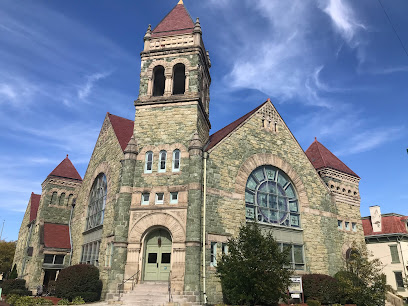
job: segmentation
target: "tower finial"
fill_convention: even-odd
[[[315,135],[315,141],[317,141],[317,137]]]
[[[68,154],[67,153],[66,158],[68,158]]]
[[[193,33],[198,33],[202,34],[201,26],[199,20],[199,19],[197,16],[194,28]]]
[[[183,4],[183,0],[181,0],[177,3],[180,4],[184,5]]]
[[[144,38],[144,40],[147,40],[151,38],[151,24],[149,24],[145,35]]]

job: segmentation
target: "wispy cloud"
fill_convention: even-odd
[[[346,149],[336,151],[336,154],[341,155],[347,155],[356,154],[372,150],[381,146],[387,143],[395,140],[399,138],[403,135],[404,131],[404,127],[387,127],[380,129],[368,130],[352,136],[345,144]]]
[[[361,30],[365,30],[367,28],[363,23],[359,22],[354,12],[351,7],[347,4],[345,0],[329,0],[327,4],[326,0],[325,2],[327,5],[322,9],[331,19],[334,27],[341,35],[348,44],[355,47],[360,43],[357,33]]]
[[[78,91],[78,97],[82,100],[87,98],[91,93],[92,88],[94,87],[95,83],[101,79],[108,77],[111,73],[112,72],[105,72],[101,73],[96,73],[91,75],[87,77],[87,81],[86,82]]]

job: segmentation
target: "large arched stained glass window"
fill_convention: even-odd
[[[102,173],[100,173],[95,180],[92,187],[90,194],[90,199],[88,209],[88,214],[86,226],[86,230],[93,228],[99,225],[103,224],[107,193],[107,183],[106,176]]]
[[[285,173],[281,170],[272,166],[261,166],[254,170],[250,175],[247,181],[245,193],[246,211],[246,220],[274,224],[291,227],[300,227],[299,207],[294,185]]]

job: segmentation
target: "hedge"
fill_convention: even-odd
[[[99,269],[92,265],[81,264],[64,268],[59,274],[56,284],[56,293],[57,297],[64,298],[72,301],[75,297],[80,296],[87,302],[92,302],[97,301],[100,299],[102,287],[102,283],[99,279]]]

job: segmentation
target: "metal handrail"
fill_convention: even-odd
[[[119,285],[118,283],[118,301],[120,301],[121,296],[121,292],[123,296],[124,288],[124,284],[129,281],[132,281],[132,292],[134,289],[135,284],[137,284],[138,280],[138,276],[140,272],[140,270],[137,271],[137,272],[127,279],[122,281]]]
[[[172,272],[170,269],[168,280],[168,289],[169,299],[169,303],[172,302],[171,287],[171,276]]]

